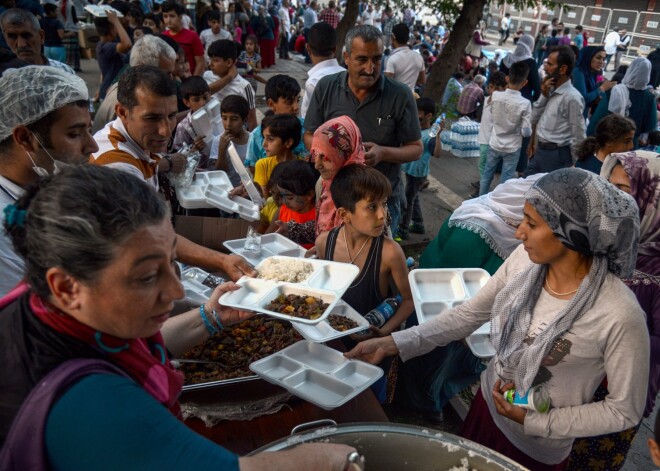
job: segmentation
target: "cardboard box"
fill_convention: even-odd
[[[100,36],[96,29],[93,25],[86,25],[86,27],[79,29],[79,43],[81,48],[86,49],[93,49],[95,55],[96,46],[100,40]]]
[[[258,224],[241,219],[206,217],[192,216],[176,216],[175,221],[175,232],[180,235],[198,244],[211,249],[225,252],[229,251],[222,245],[225,241],[245,238],[249,227]]]

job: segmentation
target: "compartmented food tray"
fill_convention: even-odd
[[[469,347],[474,355],[480,358],[490,358],[494,356],[496,352],[494,347],[490,339],[490,322],[487,322],[465,339]]]
[[[244,257],[248,261],[254,265],[258,265],[269,257],[279,255],[293,257],[304,257],[306,250],[302,247],[281,234],[275,233],[261,235],[261,251],[258,253],[245,250],[244,246],[246,239],[244,238],[224,242],[223,245],[233,253]]]
[[[409,280],[418,319],[421,324],[473,297],[490,279],[490,275],[485,270],[476,268],[467,269],[419,269],[409,272]]]
[[[252,363],[250,369],[269,382],[281,386],[293,394],[326,410],[330,410],[342,405],[366,389],[383,375],[382,369],[364,362],[346,359],[341,353],[327,346],[304,340],[296,343],[275,354]]]
[[[273,316],[282,319],[304,324],[317,324],[327,317],[348,287],[359,273],[359,268],[351,264],[341,263],[315,259],[302,259],[290,257],[278,256],[266,259],[255,267],[263,275],[267,266],[271,269],[277,266],[276,272],[290,277],[305,276],[300,282],[288,282],[269,279],[243,277],[238,282],[242,289],[224,294],[220,300],[221,304],[238,309],[253,311]],[[320,299],[328,305],[319,317],[312,319],[298,317],[266,309],[266,305],[281,295],[311,296]],[[303,275],[298,271],[289,271],[299,267],[303,268],[308,271]]]
[[[306,340],[317,343],[321,343],[352,334],[368,328],[370,323],[361,315],[346,303],[340,300],[330,312],[329,316],[336,315],[343,316],[358,323],[357,327],[343,331],[337,330],[331,326],[329,318],[314,325],[303,324],[296,322],[291,323],[294,329],[300,333]]]
[[[202,304],[207,301],[217,285],[226,281],[220,277],[216,276],[196,267],[189,267],[181,272],[181,279],[184,289],[186,298],[197,303]]]

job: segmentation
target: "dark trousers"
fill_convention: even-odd
[[[279,52],[279,57],[282,59],[288,59],[289,57],[289,34],[287,33],[282,33],[281,32],[279,41],[280,41],[278,48]]]
[[[406,209],[400,222],[400,226],[407,229],[411,222],[421,225],[423,225],[423,217],[419,197],[419,193],[426,177],[417,177],[406,174],[405,199],[406,197]]]
[[[570,146],[566,146],[551,148],[544,147],[539,142],[534,155],[528,163],[527,168],[524,173],[524,177],[540,173],[547,173],[559,169],[569,167],[573,165],[573,160]]]
[[[519,159],[515,170],[519,173],[523,173],[526,169],[528,164],[528,157],[527,152],[531,137],[523,137],[522,141]]]
[[[499,45],[501,45],[504,43],[505,43],[509,36],[510,32],[509,28],[505,30],[500,30],[500,36]]]

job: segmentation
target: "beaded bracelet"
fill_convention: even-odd
[[[214,327],[207,317],[204,309],[204,305],[200,305],[199,309],[200,313],[200,315],[204,323],[206,328],[210,335],[214,335],[215,333],[220,332],[218,328]]]
[[[212,311],[212,315],[216,323],[217,327],[219,331],[224,329],[224,327],[216,310],[214,308]]]

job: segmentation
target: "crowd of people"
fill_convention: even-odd
[[[79,8],[1,8],[0,26],[5,44],[0,71],[0,200],[3,228],[0,234],[0,356],[8,373],[0,379],[0,469],[119,469],[196,467],[230,469],[345,469],[352,446],[309,443],[288,451],[240,457],[206,440],[181,423],[178,399],[184,379],[170,361],[217,332],[255,315],[220,305],[221,295],[240,288],[233,281],[218,286],[205,304],[170,318],[174,303],[184,296],[175,261],[226,274],[230,281],[257,274],[245,259],[208,249],[174,232],[176,214],[234,218],[238,216],[217,209],[183,209],[174,190],[195,152],[198,172],[224,170],[232,186],[231,197],[248,195],[229,153],[232,145],[263,199],[257,232],[278,232],[308,249],[307,255],[356,265],[361,271],[342,298],[362,316],[394,295],[400,299],[390,319],[367,334],[344,338],[347,355],[398,372],[395,399],[439,423],[449,398],[478,379],[481,383],[460,433],[534,470],[588,469],[597,458],[607,470],[620,469],[643,417],[651,415],[660,385],[660,271],[658,266],[660,223],[660,135],[658,131],[657,60],[638,57],[627,67],[619,64],[610,44],[628,47],[623,30],[600,46],[590,43],[579,26],[574,36],[555,20],[536,37],[516,32],[514,52],[489,62],[483,52],[489,41],[476,29],[456,70],[438,101],[421,96],[430,68],[450,33],[423,23],[409,7],[399,12],[363,3],[338,62],[336,29],[342,17],[339,5],[242,2],[233,3],[115,1],[106,16],[93,19],[101,40],[95,50],[101,74],[96,97],[68,62],[66,16]],[[420,268],[483,268],[493,276],[473,298],[418,326],[401,239],[427,232],[419,195],[430,173],[430,159],[442,156],[442,139],[432,123],[444,112],[444,126],[463,117],[479,121],[480,175],[475,195],[448,218],[420,258]],[[485,366],[461,341],[488,320],[495,355]],[[288,60],[298,50],[311,65],[304,86],[286,73],[264,74],[277,60]],[[544,412],[518,407],[504,399],[510,389],[521,397],[539,386],[547,391],[553,407]],[[211,137],[199,133],[194,116],[213,100],[218,101],[222,126]],[[387,401],[387,374],[371,388],[381,402]],[[267,113],[258,119],[256,94],[262,83]],[[604,73],[612,56],[619,74],[608,81]],[[500,44],[507,41],[511,22],[502,18]],[[660,466],[660,450],[655,440],[649,447]]]

